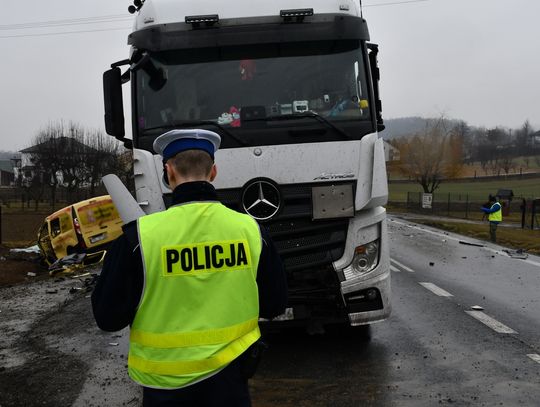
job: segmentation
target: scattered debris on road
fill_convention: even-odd
[[[10,249],[10,253],[40,253],[39,247],[36,245],[25,248],[16,248]]]
[[[508,254],[511,258],[522,259],[526,259],[528,258],[528,254],[523,251],[523,249],[511,250],[513,249],[504,249],[503,251]]]
[[[484,245],[477,243],[469,242],[460,240],[459,243],[465,245],[473,246],[478,247],[484,247]]]
[[[89,266],[102,262],[106,252],[104,250],[95,256],[91,254],[81,253],[74,253],[57,260],[49,266],[49,273],[51,276],[72,274],[77,271],[79,271]],[[89,273],[83,274],[88,275]]]
[[[484,309],[483,307],[478,305],[473,305],[475,306],[471,306],[471,309],[477,311],[483,311]]]

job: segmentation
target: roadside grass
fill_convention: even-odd
[[[497,244],[513,249],[521,249],[531,254],[540,255],[540,230],[519,229],[499,226],[497,230]],[[411,217],[410,221],[422,224],[462,235],[467,236],[481,240],[489,241],[489,224],[475,224],[460,222],[447,221],[428,219],[412,219]]]
[[[469,202],[485,202],[490,194],[495,194],[498,189],[509,189],[513,190],[514,196],[527,198],[540,197],[540,177],[536,178],[522,179],[504,179],[502,176],[501,179],[485,181],[478,177],[475,181],[456,181],[442,182],[440,186],[434,193],[436,200],[438,195],[441,196],[452,194],[453,196],[461,194],[463,202],[469,194]],[[422,192],[422,187],[418,184],[413,182],[401,183],[395,183],[389,182],[389,200],[392,202],[407,202],[407,192]]]

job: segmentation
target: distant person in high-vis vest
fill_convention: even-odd
[[[481,208],[484,213],[488,215],[488,219],[490,227],[490,238],[492,242],[496,242],[496,232],[498,224],[502,221],[502,207],[499,202],[498,197],[494,196],[490,196],[489,201],[489,205],[485,206]]]
[[[218,175],[213,157],[220,144],[220,135],[204,130],[172,130],[154,140],[154,150],[163,157],[164,179],[172,190],[172,205],[165,211],[144,216],[124,227],[124,234],[117,239],[107,253],[101,274],[92,297],[94,315],[99,328],[108,331],[116,331],[130,325],[130,345],[128,359],[128,373],[133,380],[143,386],[143,406],[251,406],[247,382],[257,356],[260,334],[258,323],[259,317],[272,318],[284,312],[287,300],[286,279],[282,264],[267,231],[248,215],[231,210],[218,202],[216,191],[210,183]]]

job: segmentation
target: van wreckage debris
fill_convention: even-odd
[[[84,253],[76,253],[68,255],[62,258],[57,260],[49,266],[48,270],[50,275],[53,276],[61,274],[71,274],[75,272],[84,269],[89,266],[95,264],[102,262],[106,253],[107,252],[103,251],[97,254],[91,255]]]
[[[106,254],[105,250],[99,252],[90,254],[84,253],[76,253],[65,256],[57,260],[48,266],[49,276],[70,275],[76,272],[85,270],[88,267],[102,262]],[[43,266],[47,264],[43,260],[44,253],[42,253],[37,245],[24,248],[14,248],[9,250],[9,258],[15,260],[23,260],[35,262],[41,262]],[[27,277],[36,277],[38,273],[32,272],[28,272]],[[89,273],[79,275],[73,277],[80,277],[85,275],[89,275]]]
[[[70,278],[75,281],[78,280],[79,285],[74,285],[69,288],[69,294],[84,293],[89,293],[93,290],[96,284],[99,274],[95,273],[88,272],[83,274],[71,276]],[[58,289],[50,288],[45,291],[46,294],[54,294],[58,293]],[[55,281],[58,282],[65,281],[65,277],[60,277]]]

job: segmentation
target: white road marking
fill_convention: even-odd
[[[464,311],[469,315],[481,322],[495,331],[499,333],[509,334],[513,334],[517,333],[517,332],[505,325],[484,313],[479,311]]]
[[[526,260],[521,260],[527,263],[535,266],[540,267],[540,263],[529,259],[524,259]]]
[[[392,265],[390,265],[390,267],[391,271],[396,272],[401,272],[401,270],[400,270],[394,266]]]
[[[392,262],[406,271],[413,273],[415,271],[410,268],[404,265],[396,260],[392,258],[391,257],[391,262]]]
[[[452,297],[453,295],[443,289],[432,283],[426,282],[419,282],[419,284],[433,293],[438,296],[445,297]]]
[[[540,355],[538,354],[527,354],[528,357],[534,361],[538,363],[540,363]]]

